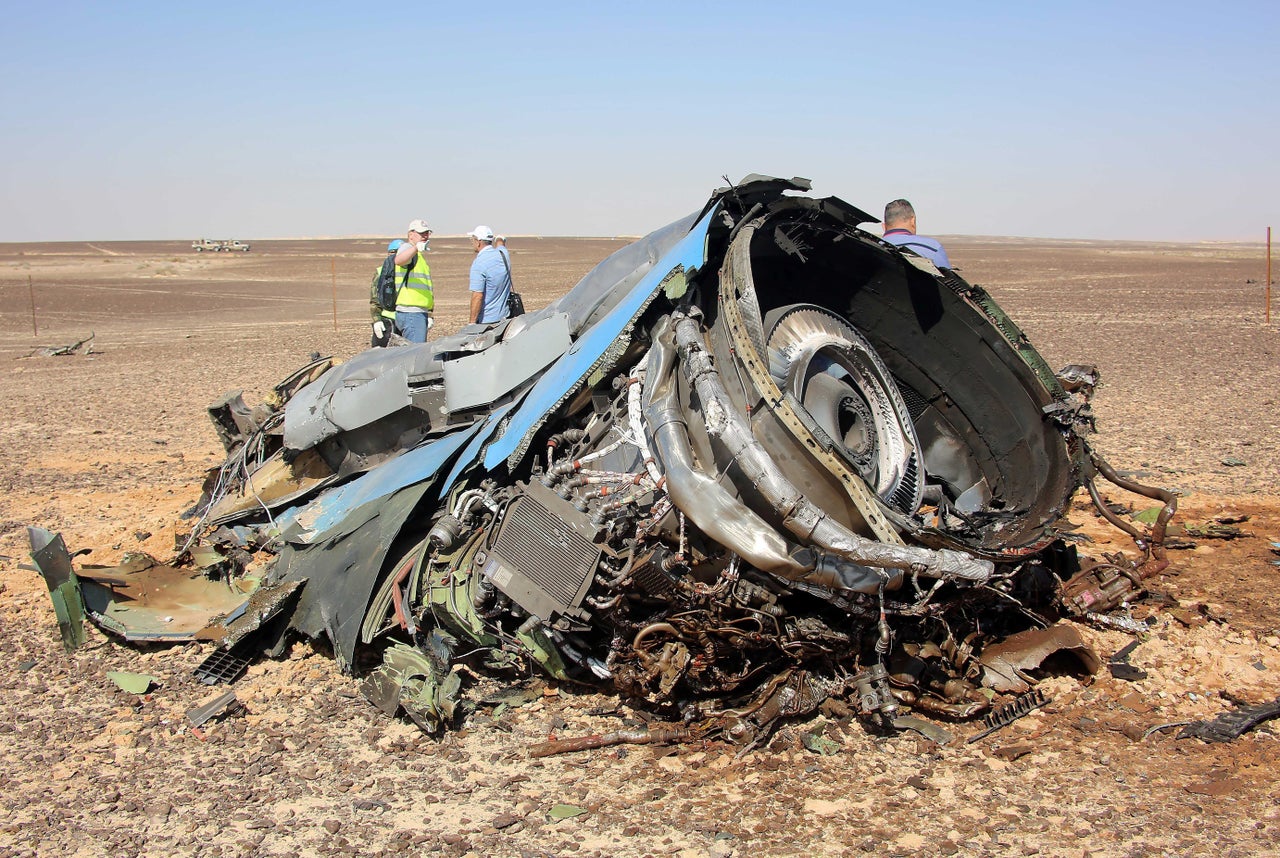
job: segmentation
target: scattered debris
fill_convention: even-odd
[[[1150,624],[1134,619],[1128,616],[1088,612],[1083,617],[1090,622],[1101,627],[1111,628],[1131,634],[1138,635],[1147,634],[1150,630]]]
[[[1016,742],[1018,743],[1000,746],[994,749],[991,753],[998,758],[1011,762],[1035,751],[1037,746],[1028,742]]]
[[[1040,689],[1035,689],[996,710],[982,719],[984,729],[968,739],[966,743],[973,743],[980,740],[1037,709],[1047,705],[1050,701]]]
[[[831,756],[840,752],[841,745],[828,737],[823,729],[803,731],[800,736],[801,742],[806,749],[814,753],[824,756]]]
[[[92,332],[88,337],[67,345],[39,347],[28,353],[24,358],[78,355],[85,356],[94,353],[93,344],[96,334]]]
[[[913,730],[938,745],[948,745],[954,738],[950,732],[935,722],[912,715],[902,715],[893,719],[892,725],[895,729],[904,730]]]
[[[1230,540],[1254,535],[1233,524],[1213,522],[1201,524],[1190,523],[1182,525],[1182,531],[1188,536],[1199,539],[1209,539]]]
[[[1143,733],[1140,740],[1145,740],[1155,733],[1170,729],[1177,727],[1184,727],[1194,722],[1183,720],[1159,724],[1151,727]]]
[[[110,671],[106,675],[122,690],[132,694],[141,695],[146,694],[154,684],[158,682],[157,678],[151,675],[128,672]]]
[[[1280,697],[1274,701],[1257,705],[1244,705],[1220,715],[1212,721],[1196,721],[1190,723],[1178,734],[1178,738],[1199,738],[1207,742],[1218,743],[1233,741],[1262,723],[1280,716]]]
[[[551,740],[534,745],[529,748],[529,756],[540,757],[625,744],[670,744],[692,741],[695,737],[693,731],[687,728],[673,726],[649,725],[648,727],[623,730],[568,739]]]
[[[1136,640],[1131,642],[1111,656],[1108,662],[1108,668],[1111,675],[1115,678],[1125,681],[1135,681],[1147,678],[1147,672],[1129,664],[1129,657],[1141,642]]]
[[[576,817],[581,815],[587,813],[587,809],[576,806],[562,803],[557,804],[550,808],[546,815],[548,821],[557,822],[562,820]]]
[[[224,693],[208,699],[203,704],[188,711],[186,716],[192,727],[198,728],[210,720],[229,716],[239,711],[244,706],[238,699],[234,691],[228,691]]]

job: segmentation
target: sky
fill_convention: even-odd
[[[922,234],[1140,240],[1263,240],[1268,225],[1280,228],[1280,3],[983,3],[718,2],[409,4],[174,2],[43,3],[0,0],[0,241],[402,236],[410,219],[426,218],[438,235],[460,234],[481,223],[508,234],[641,235],[701,207],[711,190],[751,173],[810,178],[816,195],[836,195],[876,215],[890,198],[912,200]]]

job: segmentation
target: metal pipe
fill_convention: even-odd
[[[804,578],[813,568],[815,559],[793,557],[787,541],[717,481],[695,467],[682,409],[678,406],[675,379],[675,348],[670,338],[669,326],[665,318],[661,323],[649,355],[649,377],[653,382],[645,391],[644,424],[642,429],[661,462],[666,479],[666,488],[675,506],[687,515],[709,537],[740,555],[759,569],[789,578]]]
[[[1110,522],[1133,537],[1157,562],[1154,568],[1143,568],[1144,577],[1166,568],[1168,564],[1164,543],[1168,523],[1177,510],[1177,496],[1168,490],[1144,485],[1122,477],[1095,451],[1089,446],[1088,453],[1090,460],[1101,475],[1116,486],[1142,496],[1161,501],[1164,505],[1148,535],[1142,533],[1110,511],[1102,500],[1091,477],[1087,483],[1090,496],[1099,512]]]

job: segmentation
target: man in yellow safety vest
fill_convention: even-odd
[[[430,314],[434,307],[434,298],[430,270],[425,258],[431,233],[425,220],[417,219],[410,222],[406,240],[396,252],[397,282],[404,283],[397,294],[395,319],[397,327],[405,339],[414,343],[426,343],[428,330],[431,325]]]

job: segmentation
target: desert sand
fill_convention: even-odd
[[[315,352],[347,357],[368,345],[367,285],[385,246],[384,240],[254,241],[252,253],[193,253],[188,242],[0,243],[0,360],[5,418],[0,423],[0,764],[0,855],[688,855],[1023,855],[1280,854],[1280,721],[1214,746],[1153,726],[1216,716],[1240,701],[1258,703],[1280,697],[1280,571],[1270,543],[1280,540],[1280,324],[1263,324],[1264,259],[1258,246],[951,238],[945,244],[964,277],[990,290],[1054,368],[1079,361],[1100,366],[1096,446],[1116,467],[1182,494],[1176,525],[1235,520],[1239,539],[1189,539],[1150,588],[1168,599],[1140,604],[1157,622],[1129,659],[1147,678],[1047,681],[1051,704],[979,743],[938,746],[909,733],[885,739],[827,715],[783,726],[766,748],[740,758],[726,745],[607,749],[535,761],[525,749],[546,738],[612,730],[620,724],[616,699],[533,681],[523,699],[484,710],[439,742],[371,707],[322,650],[298,641],[283,660],[258,663],[234,686],[246,712],[193,731],[184,713],[217,692],[192,677],[204,647],[124,647],[93,628],[88,646],[64,654],[43,580],[26,568],[28,523],[62,532],[71,550],[89,549],[88,562],[113,563],[130,550],[168,558],[206,470],[223,456],[204,408],[228,390],[242,389],[251,404]],[[517,285],[532,310],[564,291],[623,240],[520,238],[511,247]],[[433,239],[431,261],[438,299],[436,334],[461,326],[471,248],[462,240]],[[1080,498],[1070,512],[1096,553],[1134,549]],[[159,683],[144,698],[119,690],[105,675],[115,669],[153,674]],[[1131,641],[1126,634],[1083,627],[1104,659]],[[828,757],[805,750],[800,734],[823,728],[839,749]],[[92,336],[91,353],[41,357],[39,350]],[[1108,490],[1107,498],[1142,509],[1146,500]],[[561,803],[583,811],[560,821],[550,811]]]

